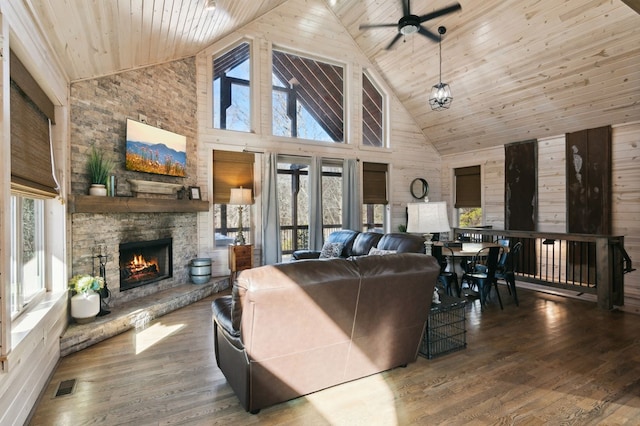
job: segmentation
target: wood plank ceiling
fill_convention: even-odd
[[[384,49],[396,33],[395,27],[361,31],[360,24],[397,21],[402,15],[401,0],[218,0],[216,12],[206,12],[203,0],[17,0],[24,3],[58,55],[70,81],[92,78],[193,55],[222,37],[278,7],[298,8],[302,20],[311,3],[320,3],[331,9],[422,129],[426,138],[443,155],[490,147],[527,139],[558,135],[582,129],[640,120],[640,20],[638,0],[527,0],[459,0],[463,11],[425,22],[434,33],[441,24],[448,28],[442,43],[442,81],[451,84],[454,100],[450,110],[432,112],[427,102],[430,88],[438,82],[438,44],[416,34],[408,36],[391,50]],[[414,0],[411,4],[413,14],[422,15],[452,4],[455,0]]]

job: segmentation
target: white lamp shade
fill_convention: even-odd
[[[450,230],[447,212],[446,202],[434,202],[412,203],[408,203],[408,217],[407,232],[412,233],[430,234],[432,233],[449,232]]]
[[[248,205],[252,204],[252,200],[251,189],[246,189],[241,187],[239,188],[231,188],[230,200],[228,204],[233,205]]]

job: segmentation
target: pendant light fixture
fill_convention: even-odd
[[[451,106],[452,100],[451,90],[449,85],[445,83],[442,83],[442,54],[441,47],[442,35],[446,33],[446,28],[443,26],[439,26],[438,31],[440,36],[439,43],[439,48],[440,52],[439,56],[440,68],[440,82],[432,87],[429,102],[432,109],[437,111],[447,109]]]

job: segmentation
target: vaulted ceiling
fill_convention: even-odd
[[[442,40],[442,81],[451,84],[454,99],[450,110],[432,111],[428,104],[429,89],[439,81],[438,44],[418,34],[401,39],[392,50],[384,49],[398,32],[395,27],[361,30],[361,24],[399,21],[403,11],[402,0],[218,0],[215,12],[205,11],[204,0],[19,0],[23,2],[56,52],[70,81],[96,77],[194,55],[217,40],[268,12],[289,7],[299,8],[299,19],[304,20],[310,4],[322,3],[332,11],[413,117],[427,139],[442,155],[501,145],[506,143],[561,134],[582,129],[640,120],[640,0],[459,0],[462,11],[428,21],[424,25],[435,34],[442,24],[448,29]],[[450,5],[456,0],[413,0],[410,12],[419,16]]]

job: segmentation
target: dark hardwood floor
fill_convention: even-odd
[[[400,368],[335,387],[268,408],[254,416],[244,411],[216,365],[213,350],[210,303],[213,296],[153,321],[146,329],[124,333],[62,359],[32,416],[30,425],[202,425],[258,424],[275,425],[495,425],[640,425],[640,317],[628,313],[601,311],[593,303],[519,289],[520,306],[516,307],[504,288],[500,287],[506,307],[501,311],[495,300],[482,312],[478,300],[467,304],[467,349],[430,360],[420,357],[406,368]],[[75,387],[70,395],[54,397],[60,382],[76,379]]]

